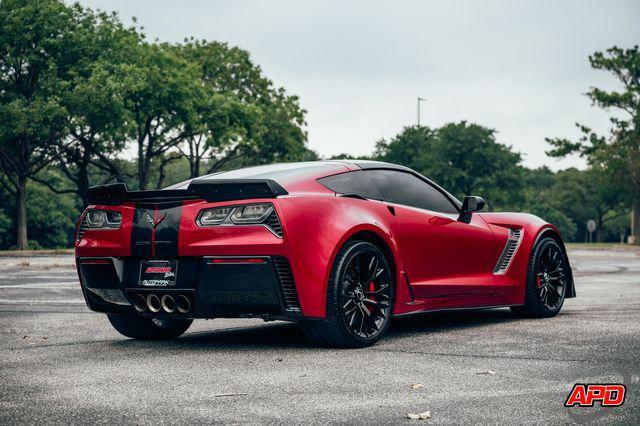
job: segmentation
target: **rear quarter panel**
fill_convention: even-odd
[[[301,196],[278,198],[278,210],[283,222],[292,267],[302,310],[306,317],[325,317],[327,287],[333,263],[340,249],[347,240],[359,232],[364,231],[375,232],[389,247],[394,257],[396,270],[400,272],[398,245],[393,236],[392,229],[395,219],[384,203],[350,198],[332,195],[318,195],[309,197]],[[400,274],[396,272],[396,282],[399,289],[396,305],[402,297],[406,297],[406,287],[402,284]]]

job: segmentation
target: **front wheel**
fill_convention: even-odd
[[[121,334],[130,338],[142,340],[154,340],[171,339],[179,337],[190,327],[192,320],[180,320],[151,318],[147,318],[136,315],[125,315],[107,314],[108,319],[114,328]]]
[[[338,347],[362,347],[374,344],[388,328],[392,314],[394,298],[394,290],[392,270],[385,256],[378,247],[368,242],[355,240],[346,243],[339,252],[333,265],[328,285],[326,315],[325,320],[307,321],[302,324],[303,330],[309,339],[320,345]]]
[[[529,263],[526,286],[525,305],[510,308],[517,315],[542,318],[555,316],[560,310],[564,302],[567,285],[567,265],[565,253],[557,241],[548,237],[540,240],[533,248]]]

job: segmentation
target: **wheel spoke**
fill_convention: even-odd
[[[388,268],[383,260],[377,253],[367,250],[354,256],[344,270],[340,303],[342,313],[345,323],[354,334],[363,337],[370,337],[380,331],[389,319],[392,292],[391,277]]]
[[[566,282],[566,277],[564,272],[565,266],[565,257],[563,253],[555,244],[550,243],[543,248],[539,256],[536,268],[537,273],[536,276],[540,300],[547,308],[552,310],[557,308],[563,300]]]
[[[364,291],[364,294],[368,296],[374,295],[378,295],[379,294],[388,288],[390,286],[387,284],[382,284],[377,290],[371,291]]]
[[[564,289],[564,285],[560,284],[555,287],[556,294],[557,292],[558,297],[562,297]]]
[[[352,327],[353,327],[355,323],[355,319],[357,312],[357,307],[352,310],[351,316],[349,320],[349,326]]]
[[[350,304],[354,303],[353,299],[348,299],[346,303],[344,304],[343,305],[343,310],[345,310]]]
[[[360,284],[364,283],[366,281],[366,277],[367,269],[365,262],[365,256],[363,255],[358,258],[358,280]]]
[[[551,292],[549,290],[547,286],[547,289],[545,293],[545,303],[550,307],[552,306],[550,300],[551,296]]]
[[[377,301],[365,298],[364,300],[363,298],[363,303],[369,303],[373,305],[373,306],[377,308],[382,307],[382,308],[390,306],[386,303],[382,303],[382,301]]]
[[[373,256],[367,267],[366,279],[362,280],[363,285],[372,281],[376,278],[376,272],[378,268],[379,261],[378,261],[377,257]]]

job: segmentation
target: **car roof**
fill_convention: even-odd
[[[334,174],[361,169],[391,169],[411,172],[412,170],[403,166],[378,161],[349,159],[341,159],[339,160],[327,160],[303,162],[282,163],[254,166],[239,169],[208,174],[167,187],[166,189],[185,189],[192,180],[218,180],[271,179],[279,183],[313,179]]]
[[[272,180],[284,187],[286,191],[293,192],[306,189],[306,183],[327,176],[358,170],[393,170],[411,173],[428,182],[448,197],[460,208],[461,202],[433,181],[417,172],[405,166],[379,161],[355,159],[338,159],[334,160],[324,160],[304,162],[279,163],[247,167],[239,169],[219,172],[202,176],[172,185],[164,189],[186,189],[192,181],[207,180],[205,181],[219,180],[223,181],[236,180]]]
[[[341,162],[353,165],[358,167],[363,170],[378,169],[399,170],[409,172],[413,172],[413,170],[405,166],[395,164],[386,162],[370,160],[356,159],[342,159],[338,160],[327,160],[330,161],[337,162]]]

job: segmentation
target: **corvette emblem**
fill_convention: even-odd
[[[165,213],[161,216],[154,220],[154,218],[148,213],[146,213],[146,219],[150,226],[155,230],[160,223],[166,218],[167,214],[168,213]]]

